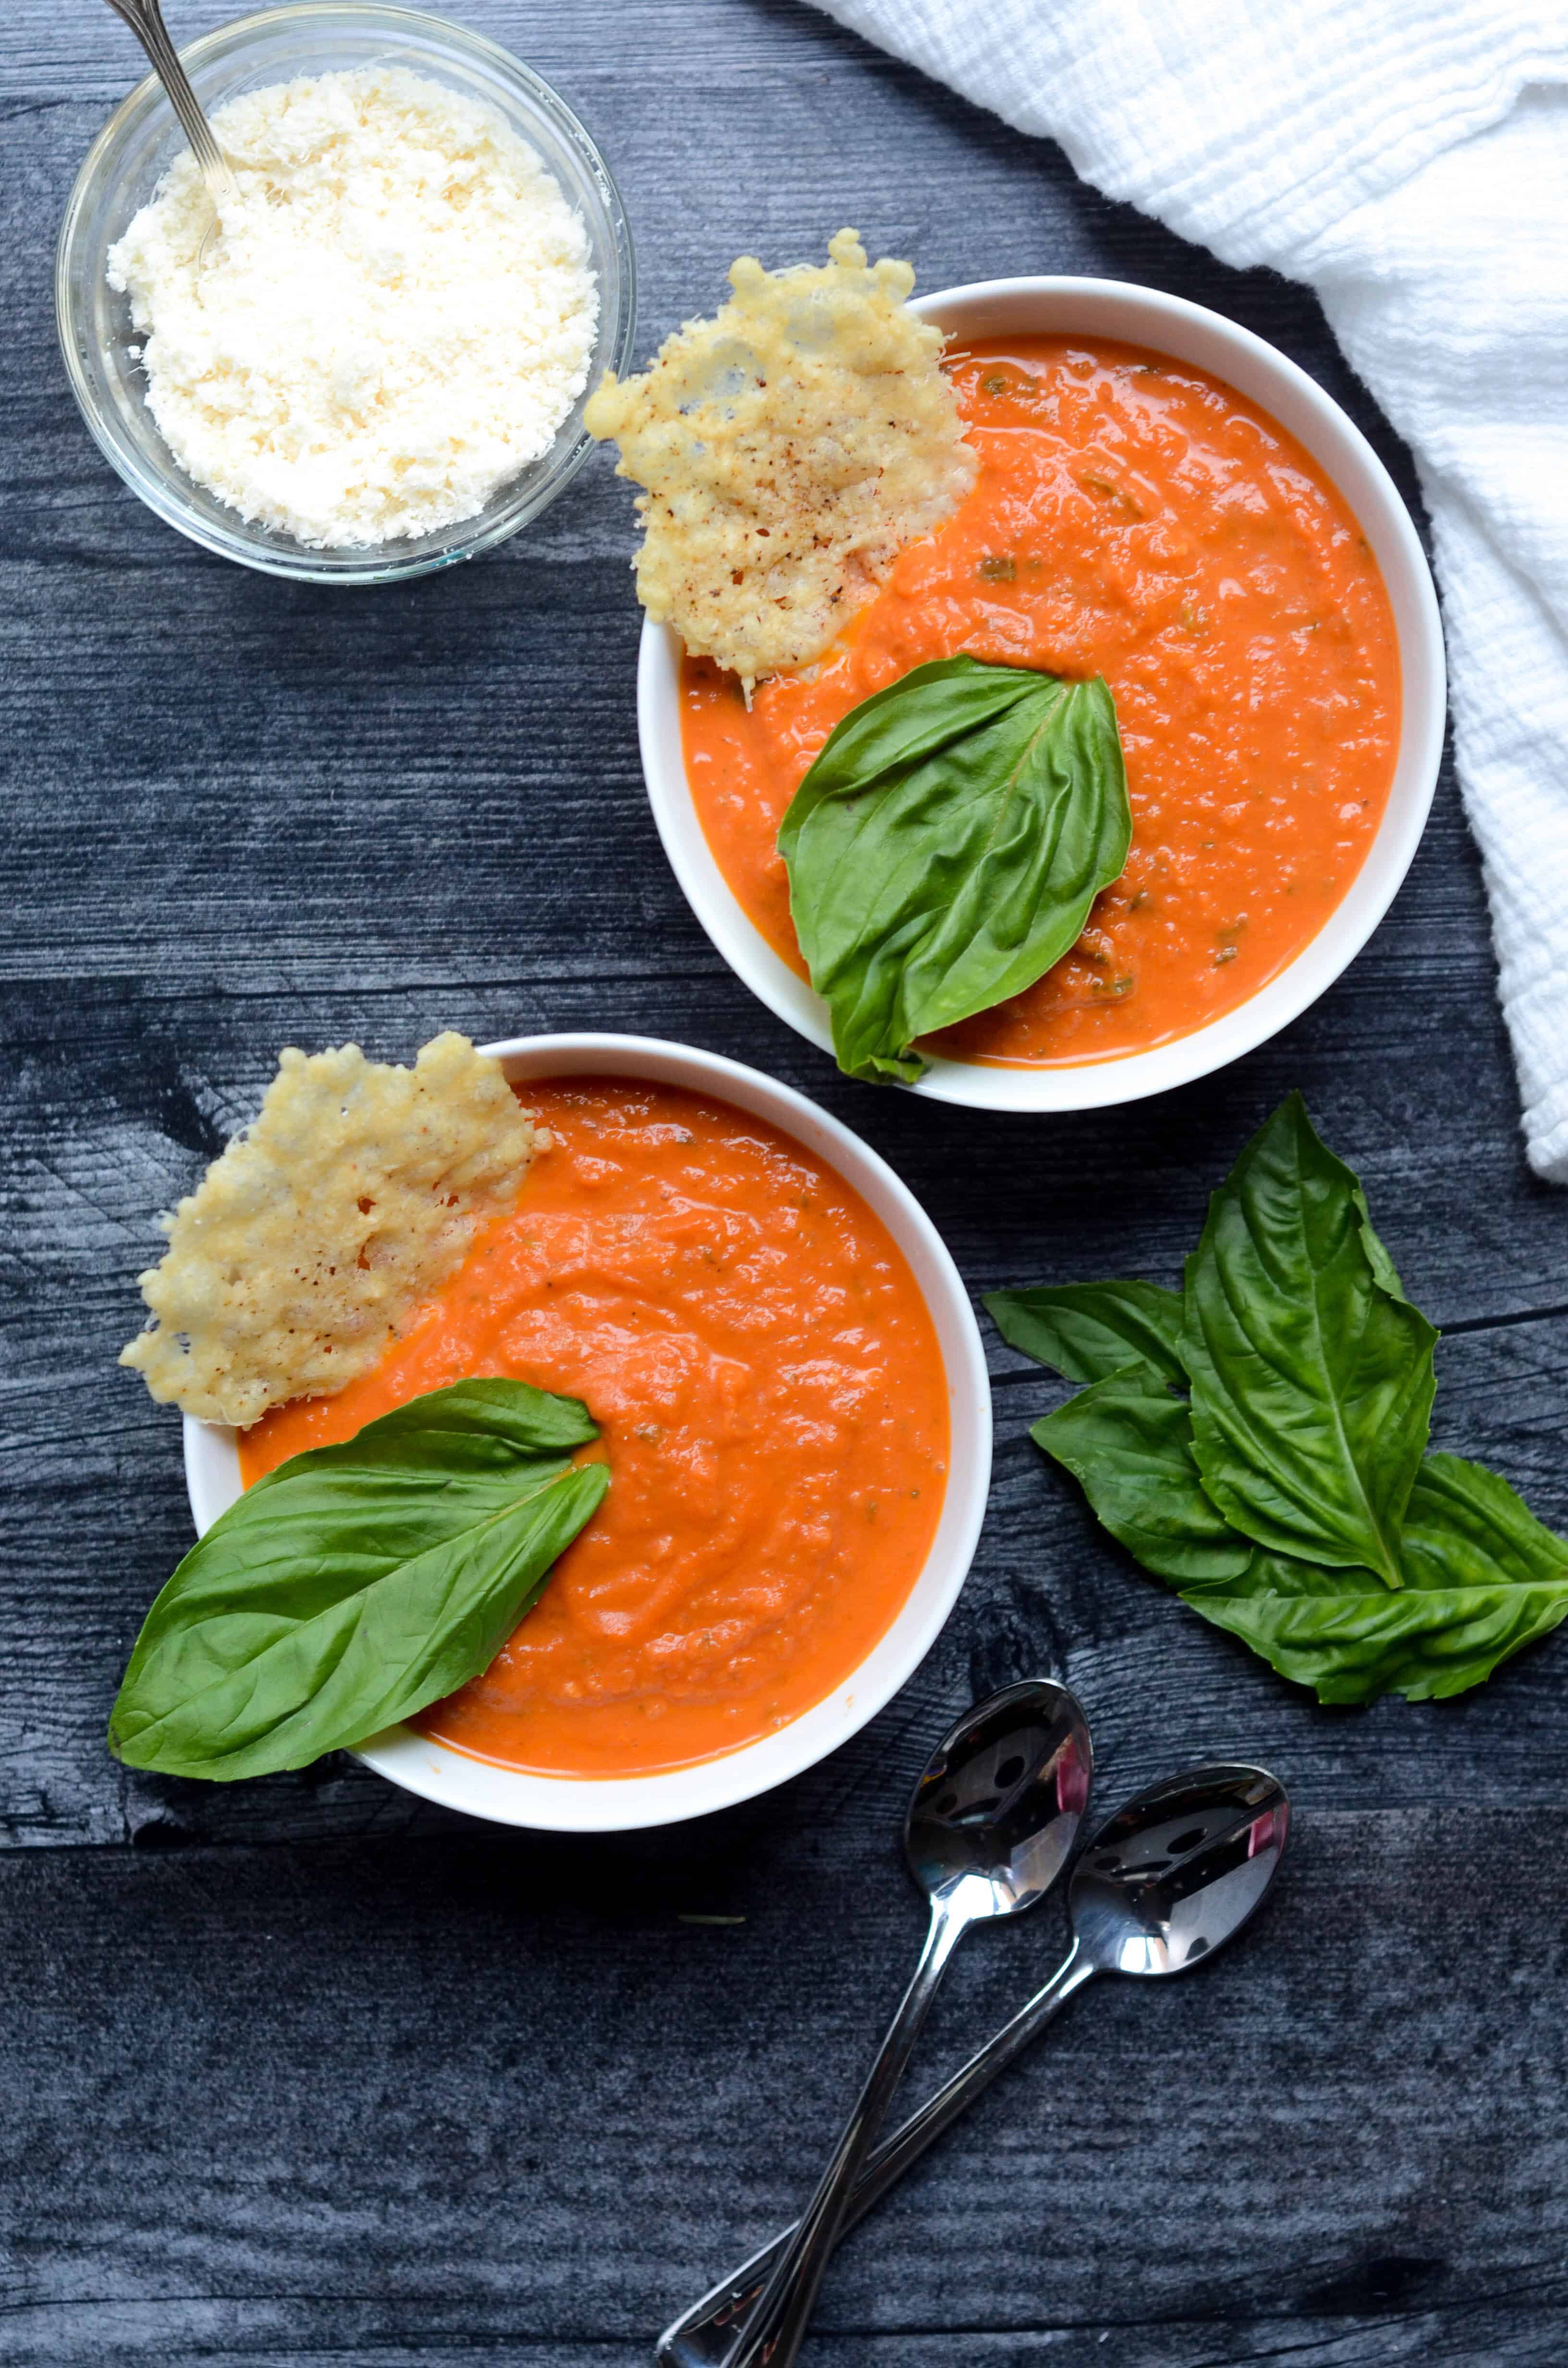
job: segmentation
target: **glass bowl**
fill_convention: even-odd
[[[307,0],[236,20],[180,52],[189,78],[209,114],[235,96],[305,74],[393,63],[494,108],[540,156],[584,222],[599,292],[599,322],[585,387],[547,452],[506,483],[476,514],[424,535],[321,552],[240,515],[185,473],[165,444],[147,404],[128,297],[108,288],[107,256],[185,142],[161,85],[151,75],[125,100],[91,147],[74,186],[61,230],[56,262],[56,309],[60,340],[72,388],[97,444],[128,484],[162,519],[210,551],[269,574],[324,583],[359,585],[393,581],[471,558],[516,532],[563,491],[593,448],[581,422],[585,401],[606,368],[625,370],[634,333],[635,274],[630,232],[619,191],[602,156],[575,116],[541,79],[494,43],[444,18],[366,0]]]

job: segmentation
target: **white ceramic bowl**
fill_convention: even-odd
[[[846,1127],[794,1090],[731,1060],[672,1042],[617,1034],[573,1033],[516,1039],[488,1046],[512,1080],[587,1073],[642,1076],[731,1103],[772,1123],[821,1158],[858,1191],[903,1252],[933,1318],[946,1370],[952,1440],[947,1494],[932,1549],[903,1608],[868,1656],[831,1695],[775,1733],[716,1759],[648,1776],[583,1779],[533,1775],[479,1760],[401,1725],[362,1743],[356,1756],[407,1790],[469,1814],[516,1826],[569,1831],[608,1831],[648,1827],[715,1811],[765,1792],[812,1766],[857,1733],[909,1679],[943,1627],[966,1577],[981,1530],[989,1488],[992,1446],[990,1388],[980,1336],[967,1291],[930,1218],[891,1168]],[[185,1453],[188,1495],[199,1535],[242,1493],[235,1432],[186,1417]]]
[[[1429,570],[1406,509],[1388,473],[1355,425],[1312,378],[1259,337],[1209,310],[1153,290],[1100,279],[1042,276],[978,283],[923,297],[911,309],[960,338],[1066,333],[1107,336],[1152,347],[1214,372],[1264,408],[1298,438],[1336,484],[1365,530],[1387,586],[1398,635],[1403,692],[1402,729],[1394,779],[1380,828],[1351,890],[1306,948],[1244,1004],[1187,1035],[1138,1054],[1055,1068],[988,1067],[936,1058],[912,1091],[940,1100],[990,1110],[1059,1111],[1119,1104],[1169,1089],[1217,1070],[1276,1034],[1327,989],[1359,951],[1392,901],[1415,854],[1431,803],[1445,735],[1446,677],[1440,622]],[[675,631],[644,620],[639,672],[639,728],[642,766],[653,812],[669,860],[697,918],[736,974],[780,1018],[830,1053],[832,1042],[826,1005],[775,952],[738,903],[710,848],[693,803],[683,760],[678,695],[680,644]]]

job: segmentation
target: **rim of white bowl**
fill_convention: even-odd
[[[665,1040],[594,1031],[515,1037],[483,1047],[517,1081],[569,1074],[637,1075],[722,1099],[774,1124],[819,1156],[860,1194],[892,1235],[908,1262],[935,1324],[947,1377],[951,1441],[944,1507],[927,1559],[897,1617],[862,1662],[828,1696],[779,1730],[720,1758],[642,1777],[584,1778],[536,1775],[481,1760],[402,1725],[358,1745],[355,1756],[409,1792],[493,1822],[538,1829],[585,1832],[642,1829],[716,1812],[773,1789],[812,1766],[858,1733],[912,1677],[949,1618],[971,1568],[987,1503],[993,1453],[990,1385],[978,1323],[958,1269],[930,1218],[892,1167],[846,1127],[797,1090],[729,1058]],[[186,1417],[184,1422],[186,1484],[199,1535],[241,1494],[235,1431]]]
[[[1131,282],[1045,275],[974,282],[923,296],[910,309],[960,337],[1073,333],[1115,336],[1209,369],[1267,411],[1303,445],[1336,485],[1366,534],[1385,581],[1398,636],[1402,682],[1401,731],[1393,780],[1380,826],[1352,886],[1307,946],[1241,1006],[1186,1035],[1138,1053],[1061,1067],[990,1067],[937,1057],[911,1091],[932,1099],[982,1109],[1022,1112],[1062,1112],[1125,1103],[1190,1083],[1242,1057],[1294,1020],[1344,973],[1385,915],[1406,874],[1426,823],[1441,762],[1447,711],[1444,648],[1437,598],[1426,556],[1399,491],[1360,430],[1307,372],[1259,336],[1204,307]],[[718,864],[696,813],[683,758],[678,697],[680,642],[673,629],[644,619],[639,660],[638,714],[642,771],[656,825],[678,884],[711,943],[737,975],[775,1014],[831,1056],[827,1006],[778,955],[740,905]]]

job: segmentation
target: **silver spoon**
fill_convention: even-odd
[[[1039,1993],[869,2157],[849,2197],[839,2234],[857,2223],[984,2089],[1030,2044],[1076,1989],[1104,1971],[1153,1976],[1183,1972],[1211,1955],[1248,1920],[1274,1879],[1285,1847],[1289,1820],[1288,1795],[1276,1779],[1256,1768],[1220,1763],[1164,1780],[1135,1797],[1104,1826],[1078,1861],[1068,1897],[1074,1941],[1063,1963]],[[665,2330],[655,2351],[657,2368],[721,2368],[788,2236],[788,2231],[756,2254]]]
[[[1017,1914],[1040,1899],[1070,1858],[1088,1797],[1093,1752],[1085,1716],[1073,1694],[1051,1680],[1030,1680],[1004,1689],[960,1718],[945,1736],[917,1784],[905,1821],[904,1846],[909,1867],[930,1899],[931,1918],[920,1962],[820,2183],[798,2226],[780,2245],[745,2323],[726,2332],[725,2368],[789,2368],[797,2354],[855,2182],[952,1952],[974,1922]]]
[[[238,195],[233,173],[190,84],[165,25],[158,0],[108,0],[108,5],[133,29],[168,97],[196,158],[217,214]]]

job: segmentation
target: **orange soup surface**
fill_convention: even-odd
[[[1316,463],[1268,415],[1202,370],[1131,346],[1050,337],[977,346],[955,353],[949,369],[982,467],[975,489],[944,528],[902,553],[889,580],[820,667],[765,683],[747,712],[736,682],[706,661],[686,661],[682,694],[686,764],[699,819],[725,878],[764,936],[803,975],[775,834],[791,796],[829,732],[851,707],[921,664],[959,654],[1108,683],[1115,700],[1129,776],[1134,835],[1125,874],[1097,900],[1079,944],[1032,988],[938,1039],[952,1058],[1038,1064],[1082,1062],[1131,1053],[1189,1032],[1251,996],[1313,937],[1359,871],[1383,810],[1393,769],[1401,711],[1397,643],[1383,580],[1352,512]]]
[[[901,1251],[856,1191],[799,1143],[733,1107],[644,1081],[585,1077],[529,1084],[525,1097],[554,1140],[536,1156],[516,1212],[483,1230],[457,1276],[394,1342],[375,1372],[335,1396],[276,1408],[241,1440],[246,1485],[292,1453],[345,1437],[407,1398],[468,1376],[504,1375],[585,1400],[599,1425],[613,1479],[601,1508],[557,1563],[542,1594],[488,1670],[419,1717],[426,1732],[482,1758],[546,1773],[610,1776],[649,1771],[720,1755],[774,1730],[835,1691],[890,1627],[924,1565],[943,1502],[949,1442],[946,1377],[931,1316]]]

